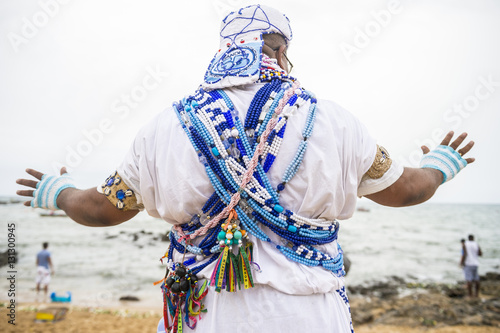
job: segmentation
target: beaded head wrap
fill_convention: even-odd
[[[259,79],[262,59],[263,34],[276,33],[282,35],[287,43],[292,40],[292,33],[288,18],[277,10],[263,5],[252,5],[230,13],[222,20],[220,34],[220,47],[211,62],[205,74],[202,86],[205,90],[209,90],[254,83]]]

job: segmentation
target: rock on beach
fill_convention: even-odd
[[[366,324],[431,327],[437,327],[463,325],[472,326],[491,326],[500,328],[500,273],[489,273],[481,277],[481,283],[480,298],[467,298],[465,290],[465,282],[460,282],[454,285],[434,283],[429,284],[415,283],[409,283],[400,278],[394,277],[385,282],[378,282],[368,286],[357,286],[349,287],[352,318],[354,326]]]

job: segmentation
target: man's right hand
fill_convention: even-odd
[[[409,206],[419,204],[426,201],[432,197],[437,189],[442,184],[444,177],[443,172],[437,169],[428,167],[420,168],[413,168],[405,167],[402,175],[395,183],[383,190],[366,196],[369,199],[380,204],[388,206],[397,207]],[[472,140],[459,150],[458,148],[464,141],[468,133],[463,133],[451,142],[454,134],[451,130],[445,137],[440,145],[447,146],[462,156],[468,153],[475,143]],[[422,146],[422,150],[425,156],[431,150],[426,146]],[[464,159],[468,163],[472,163],[476,160],[471,157]]]

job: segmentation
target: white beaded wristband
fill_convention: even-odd
[[[42,208],[52,210],[58,210],[59,208],[56,203],[57,198],[61,191],[67,188],[75,188],[72,178],[67,175],[69,174],[64,174],[61,176],[51,176],[44,174],[42,178],[37,184],[36,189],[33,194],[33,198],[31,201],[31,207],[36,208]]]
[[[437,148],[423,156],[420,162],[420,168],[431,168],[439,170],[443,173],[443,183],[447,182],[456,176],[467,164],[467,162],[459,153],[449,146],[439,145]]]

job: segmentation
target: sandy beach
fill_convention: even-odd
[[[128,310],[124,308],[105,308],[93,309],[69,306],[69,310],[66,314],[64,319],[56,322],[36,322],[36,312],[41,312],[48,307],[66,307],[61,305],[45,305],[28,304],[19,305],[16,314],[15,327],[7,322],[7,310],[4,305],[0,310],[1,321],[0,326],[0,332],[34,332],[69,333],[92,332],[114,333],[123,332],[156,332],[156,328],[161,315],[160,311],[146,310]],[[429,328],[424,326],[416,327],[398,325],[367,324],[354,327],[356,333],[373,333],[377,332],[392,333],[418,333],[422,332],[445,333],[489,333],[500,332],[500,328],[488,326],[467,326],[463,325]]]
[[[49,303],[45,305],[35,304],[31,304],[19,305],[16,311],[15,327],[4,318],[8,318],[5,306],[0,309],[0,314],[2,321],[0,324],[0,331],[5,332],[52,332],[56,333],[103,332],[156,332],[157,323],[161,317],[161,310],[155,311],[146,309],[140,310],[129,310],[125,308],[86,308],[63,305],[54,305]],[[37,313],[47,313],[56,308],[69,308],[63,319],[55,322],[47,321],[36,321]]]
[[[424,332],[447,333],[487,333],[500,332],[500,273],[488,273],[481,277],[481,292],[478,298],[470,298],[466,296],[464,283],[448,284],[439,284],[409,283],[397,277],[384,282],[378,282],[368,285],[348,287],[353,324],[356,333],[415,333]],[[156,332],[158,322],[162,315],[161,306],[151,306],[140,301],[120,301],[118,306],[110,304],[90,307],[76,304],[51,302],[45,299],[45,301],[16,303],[13,317],[8,315],[12,313],[8,301],[0,301],[0,332],[45,332],[60,333],[101,332],[109,333],[118,332]],[[49,320],[42,321],[43,317]]]
[[[358,333],[468,332],[481,333],[500,332],[500,273],[498,269],[498,229],[492,221],[498,221],[498,207],[452,206],[437,205],[412,210],[413,215],[407,216],[401,211],[389,211],[379,208],[371,208],[371,212],[359,216],[357,224],[344,226],[344,240],[349,246],[349,256],[353,263],[346,279],[354,329]],[[161,296],[157,286],[152,283],[164,275],[164,268],[155,256],[159,248],[165,249],[169,244],[160,240],[164,230],[163,224],[144,218],[129,224],[123,224],[110,231],[82,227],[61,218],[43,217],[8,205],[0,208],[0,212],[19,225],[18,261],[15,266],[17,270],[15,326],[9,324],[7,292],[0,296],[0,332],[155,332],[162,312]],[[481,245],[485,255],[481,266],[483,277],[479,299],[467,299],[461,273],[457,265],[458,240],[467,224],[473,223],[481,230]],[[73,297],[71,303],[42,303],[34,289],[33,261],[42,241],[50,239],[56,262],[56,272],[51,283],[51,290],[61,294],[70,290]],[[36,322],[37,315],[46,311],[50,307],[68,307],[64,318],[56,322]],[[380,227],[375,230],[382,233],[391,228],[395,221],[411,229],[412,233],[395,233],[389,240],[368,227],[374,223]],[[446,214],[458,222],[451,227],[430,234],[426,232],[440,223]],[[383,240],[366,247],[355,240],[368,237]],[[124,296],[136,296],[139,301],[122,302],[118,299]],[[417,265],[421,257],[438,259],[425,261],[425,265]],[[2,291],[9,288],[5,278],[0,284]],[[416,247],[420,249],[416,254],[411,250]],[[374,277],[368,281],[359,277]],[[426,274],[419,270],[422,266]]]

